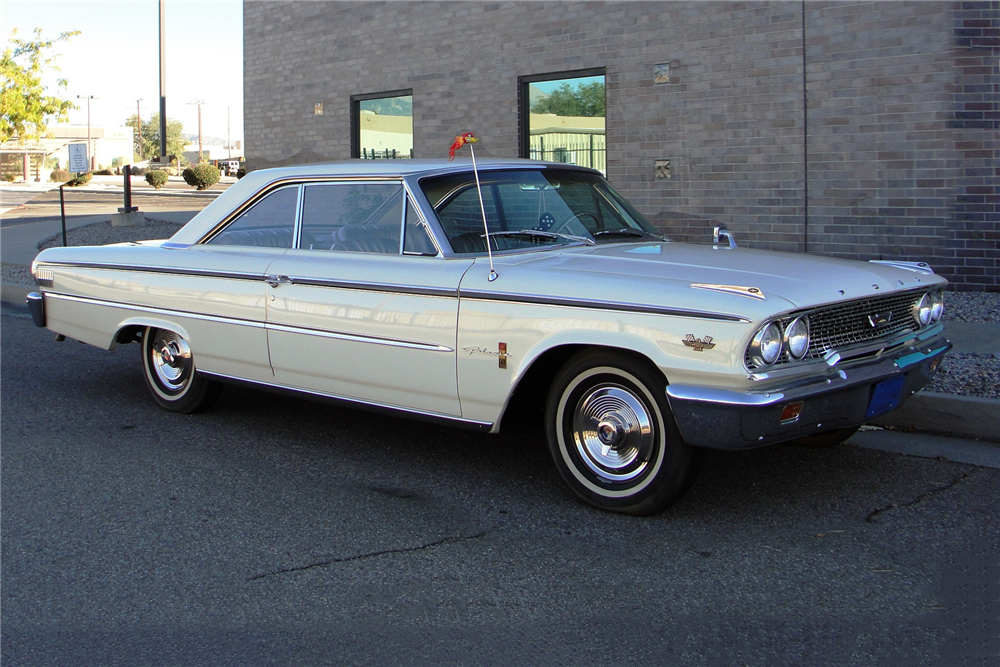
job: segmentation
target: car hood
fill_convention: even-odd
[[[498,258],[499,264],[514,264],[550,275],[569,273],[581,278],[586,275],[614,282],[623,276],[637,285],[639,295],[643,284],[698,294],[693,298],[707,301],[709,292],[732,296],[741,301],[751,300],[771,302],[768,310],[801,308],[944,283],[944,279],[928,272],[886,264],[839,259],[815,255],[666,242],[648,243],[621,243],[569,248],[562,251]],[[733,303],[730,299],[715,299],[714,304]],[[658,296],[663,297],[662,289],[657,289]]]

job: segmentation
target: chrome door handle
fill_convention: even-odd
[[[293,282],[289,276],[285,275],[278,275],[273,274],[266,276],[265,281],[270,288],[276,288],[280,285],[285,284],[293,284]]]

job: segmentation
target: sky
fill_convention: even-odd
[[[50,74],[43,80],[51,93],[57,92],[56,79],[63,76],[69,82],[62,95],[80,106],[69,114],[69,123],[87,125],[87,100],[75,96],[97,96],[90,101],[90,121],[93,126],[121,126],[128,117],[136,113],[138,99],[143,120],[159,110],[159,5],[157,0],[0,0],[0,31],[5,46],[14,27],[21,39],[30,39],[35,28],[41,28],[43,39],[55,38],[62,32],[78,30],[82,33],[56,45],[53,50],[61,56],[54,62],[61,70]],[[167,0],[165,9],[167,118],[182,121],[185,135],[198,133],[198,110],[191,102],[202,101],[202,135],[226,139],[228,132],[234,142],[243,138],[243,69],[242,0]]]

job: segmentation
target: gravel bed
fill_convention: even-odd
[[[1000,399],[1000,358],[988,354],[952,353],[947,356],[939,372],[925,390],[944,393]],[[94,224],[69,231],[67,237],[68,245],[100,245],[112,243],[169,238],[180,228],[179,224],[148,219],[144,226],[114,227],[108,222]],[[1000,292],[948,292],[946,296],[945,321],[1000,324]],[[2,279],[4,283],[35,284],[27,267],[4,264],[2,268]],[[61,233],[38,244],[40,249],[61,245]]]
[[[1000,292],[947,292],[945,296],[945,321],[991,323],[1000,324]]]

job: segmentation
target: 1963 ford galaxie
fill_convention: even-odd
[[[59,334],[108,349],[129,341],[141,344],[145,379],[155,401],[171,411],[194,412],[210,406],[225,382],[242,382],[494,432],[511,423],[543,423],[555,465],[576,496],[598,508],[636,514],[655,513],[681,498],[696,476],[703,448],[746,448],[809,437],[838,443],[866,420],[893,409],[927,383],[950,346],[941,323],[945,281],[922,263],[858,262],[739,248],[725,232],[703,246],[668,242],[594,170],[519,160],[480,161],[477,179],[470,163],[404,160],[335,163],[252,172],[215,200],[167,241],[44,250],[32,266],[40,290],[28,296],[35,322]]]

